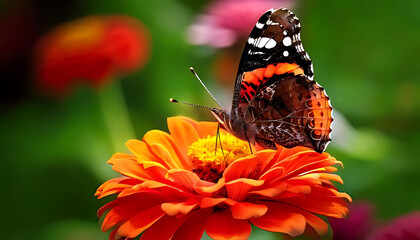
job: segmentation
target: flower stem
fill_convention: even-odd
[[[106,86],[99,92],[99,100],[100,106],[103,116],[105,123],[107,129],[115,152],[124,152],[124,143],[128,140],[135,137],[135,135],[128,111],[125,101],[121,85],[118,81],[111,81],[114,83],[112,85]]]

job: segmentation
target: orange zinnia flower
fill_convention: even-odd
[[[331,217],[342,218],[347,214],[347,203],[352,200],[347,194],[338,192],[330,181],[343,182],[339,176],[332,174],[337,169],[331,165],[342,163],[326,153],[320,154],[304,147],[297,147],[290,149],[280,147],[278,150],[262,150],[250,155],[248,144],[223,131],[220,136],[223,153],[219,145],[215,153],[217,122],[198,122],[182,117],[168,118],[169,134],[158,130],[148,131],[142,140],[129,140],[127,146],[133,154],[116,153],[108,162],[113,165],[113,169],[125,176],[109,180],[99,187],[95,195],[99,198],[118,193],[117,199],[103,206],[98,212],[99,217],[108,211],[103,221],[102,231],[113,229],[109,239],[134,238],[142,234],[141,239],[200,239],[204,231],[213,239],[246,239],[251,233],[251,224],[268,231],[285,233],[291,236],[297,236],[303,233],[307,224],[317,231],[321,235],[327,232],[328,226],[317,214]]]
[[[118,73],[130,70],[134,70],[142,66],[149,59],[149,34],[146,28],[137,20],[127,16],[91,16],[76,20],[59,26],[40,39],[37,45],[35,55],[37,80],[41,88],[49,91],[54,95],[59,95],[65,93],[77,82],[84,82],[96,87],[100,86],[112,76]]]

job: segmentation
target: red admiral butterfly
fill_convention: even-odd
[[[318,152],[323,152],[330,140],[330,125],[333,120],[331,116],[332,110],[328,97],[323,88],[312,79],[314,75],[312,62],[303,48],[300,38],[301,23],[295,14],[287,9],[270,9],[262,15],[251,32],[244,49],[239,65],[235,85],[231,113],[221,109],[211,108],[212,113],[220,123],[222,127],[237,137],[253,144],[257,143],[264,148],[276,149],[276,144],[289,148],[297,146],[303,146],[311,148]],[[171,99],[174,103],[178,101]]]
[[[294,13],[286,9],[270,9],[262,15],[251,32],[241,57],[234,89],[232,108],[230,113],[219,109],[212,109],[212,112],[225,129],[239,138],[261,146],[265,148],[275,149],[277,144],[290,148],[298,145],[308,147],[320,152],[324,151],[330,139],[332,117],[331,116],[332,109],[328,97],[323,88],[312,79],[314,75],[312,62],[303,48],[300,38],[301,23]]]

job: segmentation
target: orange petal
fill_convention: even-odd
[[[175,233],[171,239],[172,240],[200,240],[203,234],[207,218],[211,213],[214,210],[210,208],[207,209],[198,211],[194,213],[193,214],[188,220],[183,223]]]
[[[117,228],[113,230],[110,234],[108,239],[111,240],[119,239],[123,236],[117,236],[117,232],[118,228]]]
[[[148,161],[139,162],[135,159],[114,159],[113,156],[109,162],[113,165],[112,169],[124,175],[141,181],[145,181],[150,179],[154,179],[162,181],[166,179],[164,177],[166,174],[167,170],[160,164],[156,162]]]
[[[204,138],[208,136],[215,136],[217,131],[217,127],[218,123],[216,122],[207,122],[203,121],[197,123],[197,132],[199,136],[199,138]]]
[[[164,166],[157,162],[147,161],[138,161],[138,163],[144,170],[148,174],[148,178],[146,179],[153,179],[159,181],[164,181],[166,180],[165,177],[167,173],[167,169]]]
[[[183,116],[177,116],[175,117],[169,117],[172,119],[176,119],[176,121],[180,121],[181,120],[189,122],[194,128],[197,128],[197,126],[199,122],[196,121],[191,118]]]
[[[103,221],[101,230],[105,232],[107,231],[119,223],[132,217],[136,214],[145,210],[152,207],[157,206],[160,208],[161,203],[165,200],[165,196],[151,193],[138,193],[128,197],[117,199],[105,205],[98,210],[98,216],[101,216],[105,211],[110,210],[106,215]]]
[[[208,136],[214,136],[216,135],[218,122],[216,121],[211,122],[209,121],[203,121],[197,122],[189,118],[185,117],[175,117],[181,119],[188,122],[195,128],[197,133],[198,133],[199,138],[205,138]],[[227,131],[223,129],[218,129],[222,132],[220,133],[227,133]]]
[[[169,182],[168,180],[167,184],[161,182],[153,181],[145,181],[145,182],[141,184],[142,191],[144,191],[150,189],[156,189],[166,195],[169,196],[174,199],[176,198],[181,199],[185,199],[190,197],[193,196],[193,193],[187,192],[184,191],[177,186],[168,185],[172,182]]]
[[[137,187],[141,184],[137,184],[139,185],[136,185],[131,188],[127,188],[123,190],[118,194],[117,198],[120,198],[128,196],[134,194],[139,193],[139,190],[142,188]]]
[[[268,209],[267,213],[261,217],[249,219],[253,224],[260,228],[268,231],[285,233],[293,237],[299,236],[304,232],[306,225],[305,217],[298,213],[294,212],[294,208],[289,208],[286,204],[265,202],[263,204],[267,205]]]
[[[262,175],[262,176],[258,179],[263,180],[268,184],[277,180],[279,180],[284,177],[285,170],[284,167],[273,167]]]
[[[283,182],[281,182],[273,185],[267,186],[267,188],[265,188],[266,186],[262,186],[264,187],[263,189],[259,190],[251,191],[248,193],[253,194],[257,194],[262,196],[271,197],[275,197],[279,195],[281,193],[285,191],[287,187],[287,183]]]
[[[208,182],[208,181],[201,180],[197,182],[196,183],[194,187],[196,192],[200,194],[210,194],[218,191],[223,187],[225,186],[225,180],[224,178],[220,178],[217,183]]]
[[[166,240],[171,239],[171,238],[177,230],[181,224],[182,225],[186,220],[188,220],[190,216],[187,216],[179,218],[175,217],[168,216],[164,216],[161,218],[147,229],[148,230],[145,230],[140,239],[141,240]]]
[[[112,170],[113,168],[113,170],[122,174],[129,177],[143,181],[144,181],[151,178],[147,171],[144,170],[138,162],[134,159],[119,159],[118,161],[112,162],[111,161],[112,159],[109,161],[113,164]]]
[[[167,215],[172,216],[176,216],[179,214],[186,215],[198,205],[198,203],[193,204],[179,203],[163,203],[161,206],[161,208]]]
[[[137,161],[137,160],[135,156],[123,153],[116,153],[111,156],[111,158],[106,162],[109,164],[113,165],[117,164],[121,161],[133,161],[133,162]]]
[[[201,199],[200,207],[203,208],[207,208],[215,206],[227,200],[227,198],[215,198],[209,197],[205,197]]]
[[[301,214],[305,217],[306,221],[318,234],[322,236],[326,234],[328,231],[328,224],[322,220],[322,219],[311,213],[302,211]]]
[[[130,140],[129,140],[125,143],[128,149],[141,161],[153,161],[157,162],[161,164],[166,168],[168,168],[168,166],[165,162],[158,158],[152,153],[150,147],[144,142],[136,139],[132,139]]]
[[[154,154],[161,159],[172,168],[188,169],[190,167],[183,157],[181,153],[173,139],[168,133],[162,131],[156,130],[151,130],[145,134],[143,140],[147,143]]]
[[[151,208],[150,208],[143,211],[135,215],[127,221],[122,224],[118,229],[117,234],[129,238],[134,238],[136,237],[146,229],[166,214],[160,209],[160,206],[156,206]]]
[[[126,189],[130,189],[131,187],[140,183],[142,182],[136,179],[128,179],[124,177],[125,179],[118,178],[118,181],[115,181],[115,179],[112,179],[104,183],[102,186],[104,186],[102,190],[100,192],[98,188],[98,191],[94,194],[99,197],[97,198],[99,199],[112,194],[121,192]]]
[[[168,165],[170,169],[183,169],[183,167],[180,161],[180,156],[171,153],[171,150],[169,150],[163,145],[159,143],[150,143],[149,145],[154,154]]]
[[[208,218],[205,230],[210,237],[214,239],[227,240],[234,240],[247,239],[251,232],[251,227],[248,221],[235,219],[231,214],[230,210],[221,211],[215,212]]]
[[[289,158],[293,157],[300,154],[309,153],[315,153],[315,151],[309,148],[299,146],[291,148],[287,148],[280,146],[278,146],[278,150],[277,150],[275,158],[276,158],[279,160],[285,160]]]
[[[199,139],[199,136],[195,127],[188,120],[180,118],[169,118],[167,119],[168,127],[172,137],[176,143],[184,159],[190,159],[187,155],[188,147],[193,143]],[[186,170],[191,170],[191,162],[188,162],[189,166],[190,167]]]
[[[253,187],[257,187],[263,185],[265,181],[250,179],[243,178],[232,181],[228,183],[226,183],[226,187],[227,193],[229,198],[236,201],[243,201],[249,192]]]
[[[97,196],[103,192],[104,190],[104,189],[108,188],[109,183],[110,184],[117,183],[125,184],[127,185],[129,184],[123,181],[129,181],[130,184],[132,181],[140,182],[138,180],[127,177],[123,176],[125,177],[120,177],[111,179],[107,181],[98,187],[97,192],[96,190],[95,196]],[[133,182],[133,186],[135,183]]]
[[[326,173],[316,173],[312,174],[309,174],[301,177],[305,177],[316,178],[321,179],[334,181],[339,183],[342,184],[344,183],[342,179],[339,175]]]
[[[340,163],[337,160],[326,153],[320,154],[306,148],[300,147],[296,147],[291,149],[291,151],[284,150],[278,149],[278,156],[276,156],[276,162],[272,167],[284,167],[286,170],[286,177],[290,178],[296,176],[300,174],[305,173],[329,166]],[[303,151],[296,151],[296,149],[300,149]],[[295,152],[292,154],[290,153]]]
[[[265,205],[261,204],[257,204],[246,202],[238,202],[236,203],[230,207],[232,212],[232,214],[235,219],[239,219],[244,220],[252,218],[257,218],[262,216],[266,213],[268,208]]]
[[[117,162],[121,159],[129,159],[134,160],[136,159],[135,156],[129,154],[121,153],[115,153],[107,162],[107,163],[112,165],[113,164],[116,162]]]
[[[288,184],[287,189],[287,191],[294,193],[300,194],[298,193],[305,194],[310,194],[312,189],[311,186],[305,185],[292,185]]]
[[[282,199],[282,202],[296,206],[309,212],[337,218],[342,218],[346,216],[348,212],[347,206],[348,204],[346,197],[349,195],[343,194],[333,189],[322,186],[312,186],[311,194],[305,195],[305,198],[301,199]]]
[[[194,191],[194,187],[197,182],[201,179],[194,173],[193,172],[181,169],[170,169],[167,174],[167,178],[175,182],[180,184],[190,191]]]
[[[265,169],[270,162],[270,160],[274,156],[275,152],[274,150],[265,150],[267,151],[260,152],[258,156],[252,155],[239,159],[231,163],[226,169],[223,176],[228,181],[230,181],[241,178],[258,178],[262,172],[266,170]]]

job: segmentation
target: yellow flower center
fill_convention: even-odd
[[[250,154],[249,144],[229,134],[221,134],[220,139],[217,139],[217,149],[216,146],[216,136],[208,136],[205,138],[201,138],[188,147],[188,155],[192,160],[194,166],[193,171],[202,179],[207,181],[216,182],[222,175],[227,166],[237,159]]]

